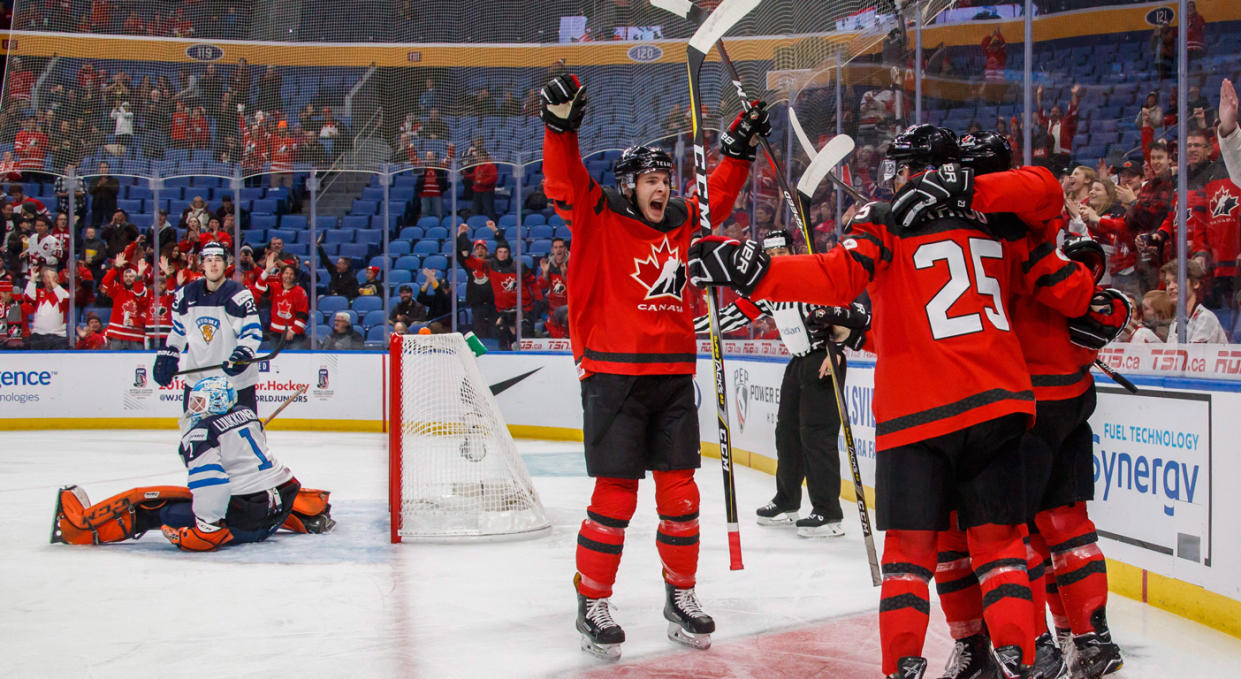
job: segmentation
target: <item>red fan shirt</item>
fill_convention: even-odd
[[[149,304],[145,285],[141,277],[136,277],[132,288],[126,288],[123,283],[123,270],[112,266],[105,275],[99,290],[112,299],[113,303],[108,327],[105,332],[106,337],[111,339],[142,342],[145,337],[145,307]]]
[[[271,293],[271,309],[270,332],[283,333],[292,326],[295,335],[305,335],[309,309],[309,299],[304,289],[297,285],[285,290],[280,276],[276,275],[257,279],[256,290],[261,294]]]

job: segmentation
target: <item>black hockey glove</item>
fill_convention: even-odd
[[[555,76],[541,91],[541,118],[548,128],[558,133],[569,132],[576,132],[580,127],[588,101],[585,93],[585,89],[575,74]]]
[[[767,137],[772,132],[766,103],[760,100],[753,100],[748,111],[743,111],[736,116],[728,128],[720,134],[720,142],[721,152],[728,156],[742,160],[753,161],[756,156],[755,146],[759,143],[758,136]]]
[[[758,242],[748,240],[744,242],[721,236],[708,236],[695,241],[688,250],[690,280],[696,287],[715,286],[730,286],[745,296],[750,295],[770,267],[770,258],[762,249]]]
[[[239,375],[249,367],[249,361],[255,356],[252,350],[243,346],[237,346],[230,356],[228,362],[222,367],[222,371],[229,376],[235,376]]]
[[[871,321],[870,311],[863,305],[856,302],[846,307],[824,307],[816,308],[807,319],[806,324],[812,342],[831,341],[836,344],[857,350],[861,347],[865,339],[865,331],[869,329]]]
[[[180,353],[177,349],[170,347],[166,347],[158,351],[152,372],[153,380],[160,386],[164,387],[169,386],[172,382],[179,365],[179,359]]]
[[[1089,310],[1085,315],[1069,320],[1067,324],[1071,342],[1088,349],[1098,350],[1117,338],[1127,325],[1132,315],[1132,305],[1124,293],[1112,288],[1098,288],[1092,297]]]
[[[1106,272],[1106,255],[1101,245],[1088,236],[1080,235],[1072,235],[1066,237],[1061,249],[1065,256],[1074,261],[1084,264],[1094,277],[1094,281],[1098,284]]]
[[[973,171],[956,163],[946,163],[938,168],[913,177],[897,192],[892,202],[892,214],[896,222],[901,228],[909,229],[917,224],[932,210],[941,207],[948,207],[958,209],[968,209],[972,203],[973,185]]]

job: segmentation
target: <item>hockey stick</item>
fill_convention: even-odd
[[[270,422],[276,418],[283,410],[301,395],[307,391],[309,384],[302,386],[283,401],[279,407],[270,415],[261,421],[262,426],[266,428]]]
[[[820,151],[816,152],[813,146],[801,125],[794,108],[790,105],[789,112],[790,124],[804,149],[811,161],[798,185],[798,191],[810,195],[826,175],[834,184],[860,203],[867,203],[871,201],[854,187],[845,183],[836,176],[827,172],[840,163],[846,154],[852,151],[856,143],[847,135],[837,135]],[[849,150],[821,170],[815,168],[814,161],[821,154],[828,151],[833,142],[842,138],[848,140]],[[802,183],[807,182],[807,176],[813,177],[813,183],[808,191],[803,191],[801,187]]]
[[[283,334],[271,353],[236,362],[236,364],[245,365],[266,361],[272,359],[278,355],[284,347],[286,343],[286,339]],[[230,363],[228,360],[217,365],[206,366],[181,370],[174,373],[175,376],[205,372],[213,370],[222,369]]]
[[[1094,363],[1099,369],[1111,379],[1131,393],[1135,394],[1139,393],[1139,389],[1132,382],[1099,359],[1095,359]]]
[[[856,449],[847,408],[843,393],[843,386],[836,370],[836,354],[830,340],[825,343],[828,356],[827,364],[833,387],[853,483],[857,507],[873,586],[879,586],[882,582],[879,560],[869,517]],[[808,204],[815,190],[824,177],[854,149],[853,139],[843,135],[836,136],[817,154],[802,131],[798,136],[812,161],[798,183],[797,189],[802,199]],[[790,106],[790,120],[796,130],[800,130],[794,111]]]
[[[710,49],[729,28],[746,15],[758,4],[760,0],[724,0],[702,24],[687,45],[687,61],[694,149],[694,164],[700,231],[702,236],[710,235],[712,229],[709,204],[705,141],[699,80],[701,68]],[[723,473],[724,494],[731,571],[743,569],[733,466],[719,315],[720,304],[717,289],[708,287],[708,308],[715,389],[721,465]]]

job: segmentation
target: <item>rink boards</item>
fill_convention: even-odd
[[[1157,377],[1163,356],[1147,357],[1149,370],[1140,357],[1123,360],[1142,388],[1141,394],[1131,395],[1100,379],[1098,408],[1093,418],[1096,501],[1090,506],[1109,558],[1112,589],[1241,637],[1241,494],[1229,480],[1241,478],[1241,384],[1192,378],[1191,356],[1182,377]],[[132,352],[54,353],[25,352],[0,354],[0,429],[171,428],[181,410],[182,383],[159,389],[149,377],[153,354]],[[383,431],[386,405],[386,353],[287,352],[261,368],[257,391],[260,416],[266,416],[304,384],[309,388],[272,423],[274,428],[362,431]],[[580,439],[581,407],[575,367],[569,354],[553,351],[487,354],[479,362],[511,429],[516,436]],[[724,366],[735,463],[774,473],[774,429],[786,357],[765,342],[733,347],[751,354],[729,356]],[[844,393],[867,495],[871,496],[874,476],[873,362],[857,356],[850,363]],[[708,355],[699,355],[696,395],[705,455],[718,459],[712,366]],[[717,461],[705,459],[702,483],[716,483]],[[853,500],[852,482],[842,479],[842,498]],[[842,437],[839,446],[844,474],[849,472]],[[747,507],[766,498],[742,498]],[[1233,351],[1228,348],[1201,348],[1197,351]]]

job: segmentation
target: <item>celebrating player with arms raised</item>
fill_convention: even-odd
[[[618,658],[625,634],[610,615],[609,601],[623,546],[625,529],[636,507],[638,483],[648,469],[653,472],[660,523],[656,538],[668,595],[664,612],[672,639],[705,649],[715,622],[701,610],[694,591],[697,567],[699,494],[693,474],[700,465],[699,435],[693,383],[696,351],[690,295],[697,294],[686,285],[685,255],[698,227],[698,201],[671,197],[672,158],[661,149],[639,146],[627,148],[615,166],[617,189],[600,187],[582,164],[577,135],[586,104],[584,89],[575,75],[560,75],[543,88],[545,192],[573,232],[573,250],[568,281],[569,327],[582,390],[587,471],[597,483],[579,534],[575,583],[579,604],[577,628],[583,634],[582,649],[605,658]],[[764,105],[759,101],[749,112],[738,116],[722,139],[723,158],[709,180],[710,214],[724,217],[747,179],[757,137],[770,131]]]
[[[1031,604],[1023,532],[1026,513],[1018,448],[1034,410],[1033,388],[1005,307],[1014,291],[1026,290],[1070,317],[1084,314],[1095,286],[1084,266],[1055,257],[1032,256],[1025,240],[1007,240],[990,230],[985,216],[971,210],[971,198],[983,203],[1001,196],[1015,210],[1046,220],[1061,212],[1062,195],[1059,183],[1044,169],[1025,169],[984,177],[972,188],[970,175],[951,163],[935,174],[922,171],[956,158],[956,139],[949,130],[916,125],[894,140],[885,171],[899,189],[910,182],[907,203],[937,209],[894,215],[887,204],[873,203],[861,209],[839,246],[822,255],[770,258],[728,238],[706,237],[691,247],[691,278],[696,284],[728,284],[754,298],[842,306],[867,289],[873,302],[873,341],[877,356],[874,405],[877,449],[876,485],[878,528],[886,531],[880,625],[884,672],[890,676],[921,677],[926,665],[921,655],[929,614],[929,582],[936,567],[936,532],[948,528],[949,509],[958,509],[984,594],[984,614],[1006,676],[1021,677],[1034,658]]]

